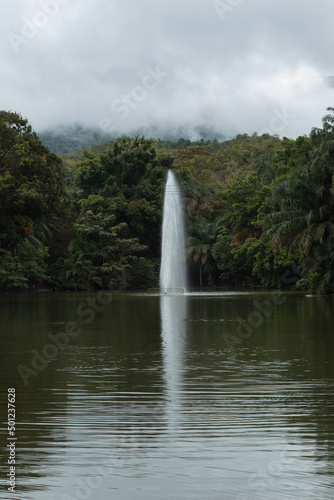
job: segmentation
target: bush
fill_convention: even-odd
[[[42,244],[38,247],[35,246],[27,240],[23,240],[17,247],[14,255],[9,250],[0,249],[0,288],[7,289],[27,288],[31,284],[40,284],[46,281],[49,281],[46,271],[47,267],[45,261],[48,256],[48,248]]]

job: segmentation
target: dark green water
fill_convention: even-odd
[[[4,294],[0,295],[1,355],[1,499],[64,500],[170,500],[263,500],[334,499],[334,299],[311,297],[290,293],[280,296],[270,293],[232,293],[163,297],[129,294],[99,295],[65,294]],[[7,491],[6,476],[8,472],[7,389],[16,389],[16,494]],[[58,348],[48,334],[59,334]]]

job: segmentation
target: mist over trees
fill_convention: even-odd
[[[77,129],[77,137],[58,133],[38,137],[26,120],[16,113],[0,111],[0,289],[6,290],[43,287],[59,290],[123,289],[143,289],[157,286],[159,273],[163,192],[167,170],[172,168],[182,185],[187,235],[187,256],[192,286],[252,287],[283,288],[293,286],[319,294],[332,294],[334,290],[334,211],[333,207],[334,141],[334,108],[329,108],[321,128],[314,128],[309,135],[291,139],[268,135],[240,134],[231,140],[203,139],[193,142],[188,139],[148,139],[143,136],[112,138]],[[62,153],[72,151],[59,158],[50,148]]]
[[[41,130],[38,135],[46,147],[58,155],[62,155],[74,153],[106,143],[113,142],[118,136],[115,131],[106,129],[99,127],[89,127],[76,123],[72,124],[64,124],[56,127]],[[198,145],[217,139],[222,142],[227,139],[226,135],[215,129],[202,126],[194,126],[191,130],[191,136],[197,136],[199,139],[190,138],[188,127],[169,127],[165,128],[158,125],[153,127],[141,127],[140,130],[134,129],[128,133],[127,137],[136,137],[137,135],[149,137],[158,137],[163,138],[163,142],[169,143],[171,148],[175,149],[175,142],[178,146],[176,149],[181,149],[191,144]]]

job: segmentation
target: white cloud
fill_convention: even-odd
[[[107,118],[120,133],[139,128],[147,129],[151,126],[175,130],[182,127],[191,134],[197,127],[205,126],[226,134],[257,131],[269,127],[278,111],[295,119],[283,119],[282,135],[294,136],[309,133],[312,126],[319,125],[327,107],[333,104],[334,91],[322,85],[323,80],[334,73],[332,58],[334,3],[330,0],[309,1],[305,0],[255,0],[249,1],[222,0],[221,4],[232,5],[221,20],[215,9],[213,0],[141,0],[98,0],[94,2],[87,0],[15,0],[0,4],[0,30],[1,108],[19,111],[30,120],[35,128],[72,122],[97,125]],[[157,69],[169,74],[152,89],[139,93],[148,68]],[[129,113],[116,112],[113,103],[118,100],[123,104],[130,94],[132,100],[128,101]]]

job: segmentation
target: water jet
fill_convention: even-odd
[[[174,294],[183,293],[186,289],[186,265],[185,242],[184,217],[180,189],[176,178],[172,171],[169,169],[165,189],[163,209],[162,239],[161,254],[160,281],[160,293],[165,294]]]

